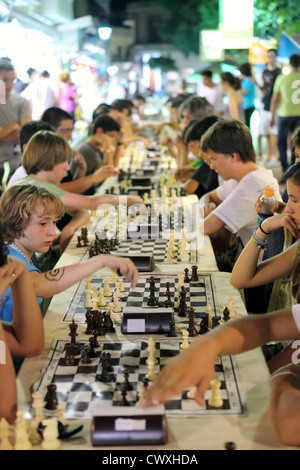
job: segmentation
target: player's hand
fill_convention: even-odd
[[[5,265],[0,268],[0,295],[2,295],[5,290],[12,286],[13,283],[23,274],[27,272],[27,266],[23,261],[13,257],[8,257]]]
[[[300,230],[297,225],[297,223],[294,219],[291,214],[287,213],[282,213],[284,214],[280,214],[269,217],[263,221],[261,225],[265,233],[266,232],[272,232],[278,228],[282,227],[286,227],[292,234],[294,238],[300,238]]]
[[[87,169],[87,166],[86,161],[82,154],[79,151],[75,150],[74,149],[73,156],[74,162],[75,162],[78,168],[81,172],[85,174]]]
[[[205,218],[217,207],[215,203],[213,202],[207,202],[202,205],[200,203],[200,207],[199,211],[200,217]]]
[[[131,214],[136,215],[137,211],[144,214],[145,212],[146,214],[146,208],[145,204],[143,200],[140,196],[127,196],[127,203],[129,208],[128,213],[133,213]]]
[[[210,346],[212,343],[201,338],[194,341],[188,350],[183,352],[170,361],[163,369],[146,392],[140,405],[144,408],[164,403],[173,397],[179,394],[190,387],[197,386],[195,400],[200,406],[204,406],[204,395],[210,384],[215,372],[214,367],[216,355]]]
[[[115,256],[107,255],[101,255],[102,260],[105,266],[117,273],[119,272],[122,276],[131,281],[131,286],[135,288],[138,280],[139,273],[136,267],[133,262],[129,259]]]
[[[99,184],[109,177],[113,176],[117,176],[119,175],[119,171],[115,169],[113,165],[107,165],[103,166],[94,172],[93,177],[93,181],[95,185]]]

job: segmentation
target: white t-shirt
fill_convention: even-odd
[[[223,201],[212,213],[224,222],[226,228],[233,233],[238,233],[245,247],[248,242],[257,225],[257,214],[255,208],[255,204],[258,198],[262,194],[264,189],[268,187],[274,189],[274,195],[277,200],[282,201],[277,179],[273,175],[272,171],[264,168],[259,168],[250,172],[235,186],[234,180],[229,180],[216,189],[217,195]]]
[[[7,185],[7,189],[8,188],[19,181],[27,176],[27,174],[23,166],[20,166],[13,174],[9,181]]]
[[[216,85],[212,87],[208,87],[203,85],[200,90],[199,95],[199,96],[204,97],[206,98],[209,103],[213,106],[215,111],[217,114],[226,112],[225,111],[225,106],[223,100],[223,93],[219,85]]]

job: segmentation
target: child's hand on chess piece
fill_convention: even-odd
[[[131,281],[131,286],[134,287],[136,286],[138,279],[139,273],[136,267],[133,262],[129,259],[115,256],[107,255],[101,255],[102,263],[103,261],[104,266],[109,268],[116,273],[119,272],[122,276]]]
[[[146,392],[141,404],[142,407],[154,406],[167,401],[172,397],[177,395],[192,386],[196,386],[195,400],[200,406],[204,406],[204,396],[205,392],[209,387],[211,381],[215,373],[215,360],[217,355],[212,341],[207,341],[203,337],[192,343],[190,347],[183,353],[173,359],[164,367],[162,371],[157,377],[150,388]]]

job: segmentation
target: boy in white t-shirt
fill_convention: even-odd
[[[224,228],[233,233],[238,233],[244,246],[249,240],[256,227],[257,214],[254,205],[266,186],[272,188],[276,199],[282,201],[277,180],[273,175],[272,171],[259,167],[256,163],[256,156],[252,141],[252,136],[246,125],[235,119],[217,121],[203,136],[201,142],[202,150],[210,156],[210,165],[224,180],[224,184],[204,197],[204,202],[209,203],[204,213],[204,220],[199,230],[206,235],[215,235]],[[236,180],[238,184],[233,184],[232,180]]]

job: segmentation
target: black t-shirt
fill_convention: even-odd
[[[191,178],[200,184],[195,192],[199,199],[205,194],[217,188],[219,184],[218,180],[218,176],[216,172],[209,167],[204,161],[199,169],[198,168]]]
[[[270,105],[273,92],[273,89],[275,81],[278,76],[281,72],[281,68],[277,68],[272,71],[267,69],[264,70],[263,75],[263,88],[262,90],[263,96],[262,100],[264,107],[265,110],[268,111],[270,110]]]

